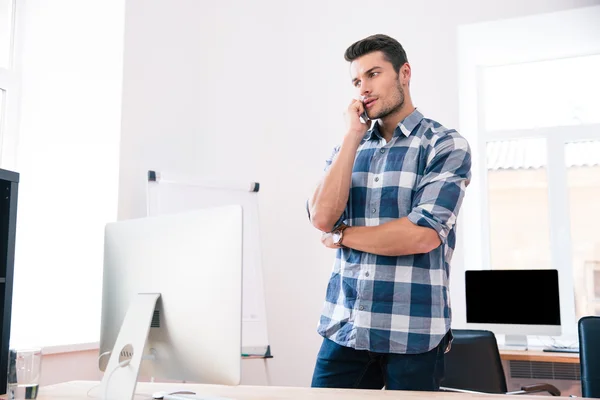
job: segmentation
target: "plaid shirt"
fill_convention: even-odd
[[[469,144],[456,130],[449,130],[415,110],[398,125],[390,142],[386,142],[379,133],[377,124],[366,134],[357,151],[347,207],[337,224],[343,222],[349,226],[375,226],[404,217],[416,225],[434,229],[439,235],[441,245],[429,253],[404,256],[382,256],[346,248],[338,249],[318,329],[318,333],[343,346],[383,353],[423,353],[436,347],[450,329],[451,315],[449,292],[449,267],[455,245],[455,222],[470,176],[471,161]],[[338,146],[326,164],[326,171],[339,150]]]

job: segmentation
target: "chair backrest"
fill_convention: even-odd
[[[496,338],[492,332],[483,330],[453,330],[452,333],[454,337],[450,350],[445,356],[445,377],[442,382],[442,386],[449,388],[471,390],[492,393],[507,393],[507,386]]]
[[[578,330],[580,354],[581,380],[583,397],[600,398],[600,317],[589,316],[580,319],[578,325]]]

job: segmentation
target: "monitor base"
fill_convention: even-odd
[[[505,335],[505,343],[504,345],[506,349],[517,350],[527,350],[528,346],[527,335]]]
[[[104,399],[119,400],[133,400],[141,362],[144,358],[143,354],[157,301],[161,295],[157,293],[139,293],[133,300],[128,309],[117,338],[101,383]]]

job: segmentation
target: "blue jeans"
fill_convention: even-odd
[[[444,374],[444,353],[451,336],[450,331],[437,347],[425,353],[415,354],[374,353],[366,350],[357,350],[339,345],[325,337],[319,351],[311,385],[313,387],[340,388],[371,389],[405,390],[426,391],[438,391]]]

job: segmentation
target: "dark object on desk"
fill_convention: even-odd
[[[15,238],[17,210],[17,201],[19,174],[14,172],[0,169],[0,306],[1,320],[2,324],[0,328],[0,394],[6,394],[7,390],[7,374],[10,337],[12,302],[14,261]]]
[[[537,384],[522,387],[520,391],[508,392],[505,376],[496,339],[492,332],[483,330],[458,330],[452,330],[454,337],[451,348],[445,357],[445,377],[442,382],[441,390],[457,392],[477,392],[513,395],[520,394],[529,394],[543,392],[547,392],[554,396],[560,396],[560,392],[555,386],[548,384]]]
[[[551,352],[570,353],[579,353],[579,348],[569,348],[571,347],[559,348],[551,347],[549,348],[545,348],[544,347],[543,352]]]
[[[578,323],[578,331],[580,351],[580,363],[581,373],[582,397],[600,398],[600,316],[588,316],[580,319]]]
[[[561,336],[561,320],[559,294],[559,279],[557,270],[470,270],[465,272],[466,318],[467,329],[488,330],[493,329],[495,333],[504,334],[506,346],[527,349],[527,335]],[[510,293],[505,289],[510,287]],[[543,303],[543,307],[538,306]]]

